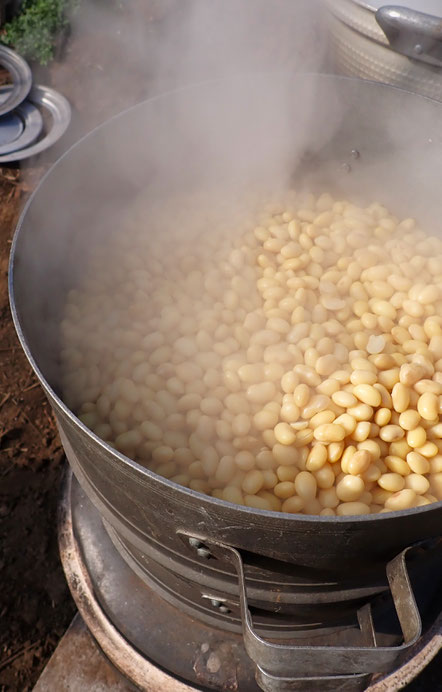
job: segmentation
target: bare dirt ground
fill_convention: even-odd
[[[60,472],[63,455],[49,407],[18,343],[9,313],[7,289],[7,272],[10,243],[20,208],[32,185],[21,183],[20,171],[2,168],[0,174],[0,474],[0,690],[32,690],[32,685],[74,613],[74,608],[67,589],[58,556],[56,530],[56,507]],[[33,174],[38,177],[39,169]]]

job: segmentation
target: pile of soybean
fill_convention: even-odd
[[[164,210],[163,222],[147,212],[97,250],[81,284],[69,293],[62,325],[62,385],[65,402],[93,432],[123,454],[176,483],[226,501],[261,509],[326,516],[374,513],[411,508],[442,500],[442,240],[424,233],[411,218],[399,220],[378,202],[364,208],[324,193],[319,196],[289,194],[265,204],[253,219],[246,217],[235,228],[212,225],[207,215],[190,224],[188,215]]]

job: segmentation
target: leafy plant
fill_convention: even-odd
[[[81,0],[23,0],[20,14],[7,23],[4,28],[3,42],[13,47],[26,58],[37,61],[44,66],[53,58],[55,43],[60,32],[69,26],[69,16],[78,6]]]

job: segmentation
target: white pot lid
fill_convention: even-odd
[[[375,12],[383,6],[397,6],[438,17],[442,17],[442,0],[409,0],[390,2],[387,0],[353,0],[356,4]]]

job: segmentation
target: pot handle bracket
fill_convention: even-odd
[[[375,16],[377,22],[385,34],[393,50],[410,58],[423,61],[437,67],[442,67],[442,18],[400,6],[392,5],[384,5],[377,10]]]
[[[188,538],[203,545],[213,558],[228,561],[234,566],[238,577],[239,595],[244,644],[248,655],[256,666],[255,676],[258,684],[264,692],[295,692],[322,691],[359,692],[365,689],[374,673],[390,671],[401,656],[419,639],[422,629],[421,619],[413,593],[406,565],[406,554],[413,546],[407,547],[387,564],[386,572],[394,604],[403,635],[403,643],[399,646],[377,647],[370,604],[365,605],[356,613],[365,646],[303,646],[279,644],[264,639],[258,635],[254,627],[248,604],[243,562],[239,551],[230,546],[206,537],[186,534]],[[318,671],[318,675],[312,678],[312,671]]]

